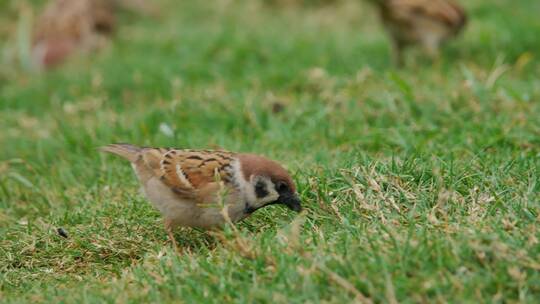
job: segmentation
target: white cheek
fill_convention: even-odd
[[[261,198],[257,197],[255,193],[255,188],[256,187],[252,186],[253,195],[254,199],[253,202],[254,207],[259,207],[264,205],[268,203],[276,201],[279,197],[279,193],[275,190],[274,184],[267,178],[259,177],[252,177],[250,181],[251,185],[256,185],[258,181],[259,182],[264,182],[266,186],[266,190],[268,193],[267,195]]]
[[[271,193],[268,197],[267,195],[267,199],[264,200],[261,205],[264,205],[271,202],[276,202],[278,200],[279,196],[280,195],[276,192],[273,193]]]
[[[277,201],[279,197],[279,193],[276,191],[274,186],[273,183],[268,183],[267,186],[267,190],[269,191],[269,195],[264,199],[265,201],[265,203]]]

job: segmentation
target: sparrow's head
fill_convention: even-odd
[[[240,163],[243,176],[247,183],[246,190],[250,198],[246,210],[247,213],[251,213],[260,208],[273,204],[282,204],[297,212],[302,211],[301,202],[296,191],[296,187],[288,172],[278,163],[260,156],[249,154],[240,154],[238,157]]]

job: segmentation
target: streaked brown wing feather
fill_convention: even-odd
[[[427,15],[446,24],[451,27],[457,27],[462,25],[463,19],[463,10],[455,3],[449,0],[439,0],[433,1],[427,6]]]
[[[449,0],[393,0],[388,2],[388,10],[390,10],[388,15],[396,21],[400,21],[404,22],[415,15],[422,15],[444,23],[452,27],[460,27],[463,25],[465,18],[465,12],[456,2]]]
[[[195,200],[201,202],[208,200],[211,194],[215,192],[221,187],[220,182],[227,184],[231,181],[231,163],[233,159],[232,153],[221,151],[206,151],[146,148],[142,153],[145,164],[154,171],[155,176],[159,177],[163,183],[169,187],[177,194],[185,198]]]

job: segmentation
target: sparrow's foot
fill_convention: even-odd
[[[167,232],[169,240],[170,241],[173,248],[176,252],[177,254],[181,254],[181,251],[177,244],[176,240],[174,236],[172,226],[170,221],[169,220],[165,220],[165,228]]]
[[[173,248],[176,252],[177,254],[181,254],[181,251],[177,244],[177,243],[172,232],[172,230],[168,230],[168,236],[170,241]]]

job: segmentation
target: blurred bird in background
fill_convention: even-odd
[[[142,0],[50,0],[46,5],[34,24],[32,38],[32,53],[33,61],[41,68],[51,68],[63,62],[72,54],[77,51],[84,52],[90,52],[100,48],[105,45],[109,37],[117,27],[116,16],[118,9],[128,9],[146,15],[153,15],[157,13],[156,7],[149,5]]]
[[[33,31],[32,54],[36,63],[41,67],[47,68],[60,64],[71,54],[77,50],[91,51],[103,45],[105,37],[113,32],[115,25],[115,16],[111,2],[104,0],[53,0],[48,3],[41,14],[38,18]]]
[[[396,64],[400,66],[404,64],[404,51],[408,46],[420,45],[431,58],[438,57],[441,45],[461,32],[466,23],[467,19],[466,13],[462,7],[456,2],[452,0],[368,0],[377,6],[383,24],[392,39],[393,48]]]

